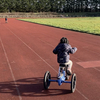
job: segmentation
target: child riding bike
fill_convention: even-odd
[[[69,53],[70,54],[72,54],[76,52],[77,50],[77,48],[75,47],[72,48],[68,41],[69,40],[65,37],[62,37],[60,40],[60,42],[53,51],[54,54],[57,54],[57,61],[60,65],[59,68],[58,77],[59,79],[60,77],[61,66],[62,67],[61,65],[63,65],[67,66],[66,75],[67,73],[66,78],[69,79],[69,77],[72,73],[71,68],[72,68],[72,64],[73,64],[71,60],[69,59],[70,57]]]

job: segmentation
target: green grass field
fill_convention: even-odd
[[[100,17],[84,17],[82,18],[48,18],[42,19],[44,18],[38,19],[19,19],[21,20],[31,22],[42,24],[51,26],[56,27],[67,29],[77,31],[88,33],[99,35],[100,35]]]

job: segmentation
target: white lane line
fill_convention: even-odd
[[[94,67],[93,66],[94,69],[100,72],[100,70],[98,68]]]
[[[42,60],[44,61],[42,62],[44,62],[50,67],[57,73],[59,73],[49,64],[37,53],[30,47],[22,40],[15,34],[14,33],[14,32],[10,30],[10,29],[6,27],[13,35],[17,38],[27,47],[34,53]],[[88,98],[77,89],[75,90],[83,97],[87,100],[90,100]]]
[[[22,100],[19,90],[17,86],[17,85],[13,72],[10,64],[9,61],[7,54],[2,41],[0,36],[0,41],[5,55],[9,68],[14,82],[16,88],[19,98],[19,100]]]
[[[87,100],[90,100],[88,98],[77,89],[75,90],[80,94]]]

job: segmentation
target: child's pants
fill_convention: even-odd
[[[70,62],[64,63],[67,67],[68,64],[67,71],[68,69],[71,73],[71,70],[73,62],[70,60],[68,61]],[[58,77],[60,76],[60,69],[61,67],[59,65]]]

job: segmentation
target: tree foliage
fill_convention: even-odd
[[[96,12],[100,11],[100,0],[0,0],[0,12]]]

